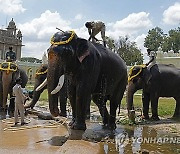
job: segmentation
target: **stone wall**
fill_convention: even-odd
[[[172,64],[179,68],[180,68],[180,53],[174,53],[173,51],[169,51],[167,54],[167,52],[157,51],[157,63],[162,64]]]

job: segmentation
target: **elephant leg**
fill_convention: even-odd
[[[10,101],[8,109],[8,113],[11,117],[12,116],[14,115],[15,105],[15,99],[11,93],[10,95]]]
[[[69,87],[69,98],[72,109],[72,119],[70,123],[69,122],[69,126],[73,126],[74,122],[75,124],[76,114],[76,87],[71,85]]]
[[[158,116],[158,97],[157,97],[154,95],[150,96],[151,99],[151,103],[152,115],[151,119],[154,120],[160,120]]]
[[[149,119],[149,111],[150,99],[150,95],[148,93],[144,93],[144,91],[142,95],[143,109],[143,118],[148,119]]]
[[[175,111],[173,117],[174,118],[180,118],[180,97],[176,98],[175,97],[176,103]]]
[[[112,96],[110,98],[110,115],[108,125],[109,129],[114,129],[112,130],[116,129],[116,112],[119,105],[121,105],[121,101],[123,97],[125,89],[126,89],[126,82],[125,84],[123,80],[123,83],[118,84],[114,91]]]
[[[60,111],[60,116],[66,117],[67,116],[66,109],[67,96],[66,87],[64,86],[60,91],[60,99],[59,97],[60,103],[60,107],[61,113]]]
[[[90,96],[87,100],[87,104],[86,113],[86,119],[90,119],[90,106],[91,102],[91,98]]]
[[[93,95],[93,99],[94,103],[98,106],[99,111],[102,117],[103,123],[103,127],[107,127],[108,125],[109,118],[109,114],[107,109],[106,106],[106,102],[105,98],[101,95]]]

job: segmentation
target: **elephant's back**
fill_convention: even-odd
[[[154,81],[157,81],[157,85],[161,85],[162,96],[168,96],[166,95],[173,96],[175,92],[173,91],[176,91],[178,95],[179,94],[180,88],[180,69],[177,68],[171,65],[162,64],[158,64],[157,67],[156,73],[157,75],[153,75],[154,77]],[[155,74],[155,72],[153,73]]]
[[[106,48],[103,46],[99,44],[97,44],[96,47],[100,53],[101,57],[101,68],[102,74],[107,74],[111,77],[113,78],[117,78],[117,80],[122,80],[120,79],[126,80],[127,78],[127,67],[123,59],[117,54],[111,51],[110,49]]]

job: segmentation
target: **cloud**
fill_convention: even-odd
[[[35,57],[39,59],[42,59],[42,57],[44,53],[45,52],[46,52],[50,45],[50,43],[48,42],[31,42],[27,41],[29,42],[24,42],[25,46],[23,47],[22,48],[22,56],[20,57]]]
[[[119,36],[129,35],[136,34],[143,29],[147,29],[151,27],[152,27],[152,23],[150,19],[149,18],[149,13],[144,12],[140,12],[138,13],[134,13],[130,14],[125,18],[123,20],[117,21],[114,23],[109,23],[108,26],[113,30],[110,30],[108,31],[109,35],[110,35],[117,38]]]
[[[21,13],[25,11],[27,9],[23,8],[22,4],[22,0],[0,0],[0,12],[5,14],[8,15],[13,15]]]
[[[148,62],[149,58],[147,55],[147,48],[144,47],[144,43],[146,35],[147,34],[142,34],[138,36],[132,41],[136,42],[138,48],[140,49],[142,54],[143,54],[144,59],[144,63]]]
[[[71,22],[66,20],[62,19],[59,13],[57,12],[52,12],[48,10],[45,11],[45,12],[41,14],[39,18],[35,18],[32,20],[23,24],[18,24],[17,27],[22,31],[23,37],[23,44],[25,44],[22,51],[24,51],[22,54],[22,56],[31,56],[36,57],[41,59],[42,55],[47,49],[50,44],[50,39],[53,34],[58,31],[56,28],[57,27],[65,31],[68,30],[72,29],[70,26]]]
[[[26,44],[25,45],[22,50],[23,51],[22,56],[33,56],[41,59],[44,52],[46,51],[50,44],[49,42],[51,37],[54,33],[58,31],[54,28],[58,27],[65,31],[65,30],[69,30],[73,29],[73,24],[71,24],[71,21],[66,20],[62,18],[60,14],[57,12],[52,12],[48,10],[47,10],[38,17],[26,23],[17,25],[18,28],[22,31],[23,37],[23,44]],[[139,13],[135,13],[131,14],[124,19],[113,23],[107,23],[106,26],[107,26],[106,35],[111,37],[114,39],[118,39],[120,35],[121,36],[129,35],[130,38],[132,38],[132,41],[137,41],[138,47],[143,46],[142,44],[144,41],[143,39],[144,35],[137,37],[139,32],[143,29],[149,28],[152,24],[149,18],[149,13],[141,12]],[[83,25],[81,25],[83,26],[75,29],[74,30],[79,37],[87,39],[89,38],[89,36],[87,28]],[[101,40],[102,39],[100,33],[96,37]]]
[[[78,14],[75,16],[75,20],[81,20],[83,16],[81,15],[83,14]]]
[[[163,16],[163,22],[166,24],[171,25],[175,25],[180,23],[180,3],[176,2],[178,3],[176,3],[172,6],[171,6],[166,10],[164,11]]]
[[[57,31],[56,28],[57,27],[65,31],[65,30],[69,30],[70,28],[69,26],[71,22],[66,20],[62,19],[59,13],[57,12],[52,12],[48,10],[45,11],[45,12],[41,14],[39,18],[36,18],[29,22],[27,22],[23,24],[19,24],[18,27],[22,31],[24,38],[28,38],[28,39],[32,40],[36,39],[42,41],[42,40],[47,41],[47,38],[49,38]]]

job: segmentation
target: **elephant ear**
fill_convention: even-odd
[[[146,84],[148,85],[150,80],[152,77],[152,75],[150,71],[146,66],[143,70],[143,77]]]
[[[88,49],[89,48],[88,43],[88,41],[84,39],[80,38],[77,38],[77,47],[76,52],[78,59],[80,62],[81,64],[82,62],[90,53]]]

